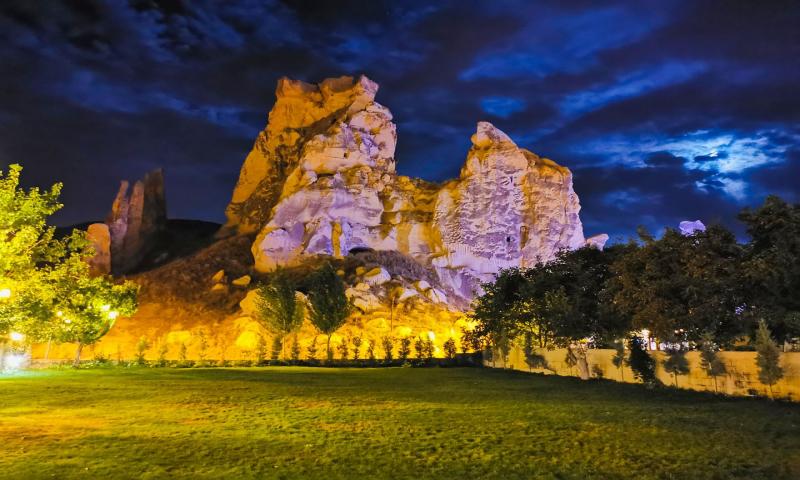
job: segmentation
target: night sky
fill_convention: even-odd
[[[0,162],[24,164],[25,184],[47,185],[63,180],[65,209],[55,218],[62,225],[105,217],[121,178],[136,178],[155,167],[165,167],[170,217],[221,221],[243,160],[271,109],[277,79],[283,75],[316,83],[326,77],[364,73],[381,85],[377,100],[391,109],[398,127],[398,171],[436,181],[456,176],[465,158],[477,120],[489,120],[524,147],[573,169],[587,235],[606,231],[614,237],[630,236],[641,223],[655,232],[689,218],[736,227],[735,214],[742,206],[757,205],[769,192],[800,202],[800,1],[519,1],[384,2],[284,1],[4,1],[0,4]]]

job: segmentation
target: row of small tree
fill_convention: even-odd
[[[760,370],[765,384],[772,385],[780,376],[776,341],[789,342],[800,335],[800,244],[800,205],[789,204],[776,197],[768,197],[761,208],[743,210],[739,216],[751,240],[741,244],[729,230],[717,225],[687,235],[669,228],[659,239],[640,228],[638,240],[611,246],[603,250],[590,247],[560,252],[554,260],[526,269],[502,270],[494,282],[483,285],[484,293],[475,301],[473,317],[478,325],[472,335],[501,352],[508,350],[511,341],[522,339],[530,346],[525,349],[565,347],[576,356],[582,376],[589,376],[585,348],[613,346],[618,339],[625,339],[632,356],[645,335],[668,352],[666,371],[682,372],[681,355],[690,348],[710,353],[741,343],[753,344],[760,334]]]
[[[59,198],[62,184],[56,184],[45,192],[33,187],[27,190],[19,186],[22,167],[12,164],[6,174],[0,173],[0,368],[3,369],[4,350],[9,341],[22,338],[27,342],[73,342],[77,344],[75,363],[79,361],[83,346],[94,343],[110,329],[118,317],[131,315],[136,311],[138,287],[131,282],[115,282],[106,275],[93,275],[87,261],[95,253],[84,231],[75,230],[63,239],[55,236],[55,228],[47,224],[48,218],[62,207]]]

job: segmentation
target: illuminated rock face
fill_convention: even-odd
[[[122,181],[118,192],[106,221],[110,238],[110,253],[111,271],[115,274],[127,273],[138,265],[148,252],[157,233],[164,227],[166,220],[166,206],[164,190],[163,171],[159,169],[146,174],[144,179],[136,182],[129,195],[129,181]]]
[[[257,269],[264,271],[301,262],[308,255],[322,254],[340,257],[357,248],[400,251],[435,269],[447,292],[433,292],[434,296],[452,294],[470,300],[481,282],[490,280],[501,268],[530,265],[550,259],[561,249],[573,249],[584,245],[578,197],[573,190],[570,170],[516,146],[508,136],[487,122],[479,122],[460,177],[440,185],[395,174],[396,131],[390,111],[374,101],[378,85],[363,76],[357,80],[347,77],[326,80],[317,86],[285,79],[279,81],[275,106],[269,116],[269,123],[245,161],[228,212],[227,232],[249,233],[259,231],[252,249]]]

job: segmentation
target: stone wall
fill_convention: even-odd
[[[758,382],[758,372],[755,361],[756,352],[719,352],[726,365],[729,374],[717,378],[717,388],[719,392],[731,395],[768,395],[768,387]],[[503,368],[566,376],[578,376],[577,367],[570,368],[565,362],[566,349],[559,349],[538,352],[544,355],[551,370],[537,369],[529,369],[525,361],[523,349],[516,345],[510,353],[506,365],[498,358],[494,363],[490,362],[485,363],[488,367]],[[782,355],[782,364],[785,374],[784,378],[773,387],[774,397],[800,401],[800,352],[787,352]],[[602,371],[604,378],[631,383],[635,382],[633,372],[627,367],[618,370],[611,361],[616,351],[609,349],[589,350],[588,360],[590,372],[596,364]],[[697,390],[715,391],[714,379],[709,378],[701,368],[699,352],[693,351],[686,354],[690,364],[690,374],[678,377],[678,387]],[[658,363],[657,372],[658,378],[667,385],[674,385],[674,378],[665,372],[661,366],[666,354],[662,352],[650,352]]]

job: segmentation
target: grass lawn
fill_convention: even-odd
[[[30,479],[41,478],[188,478],[407,479],[618,478],[740,478],[751,479],[800,478],[800,406],[749,399],[730,399],[691,391],[649,391],[639,386],[484,369],[332,369],[279,367],[238,369],[127,369],[30,372],[0,379],[0,478]]]

